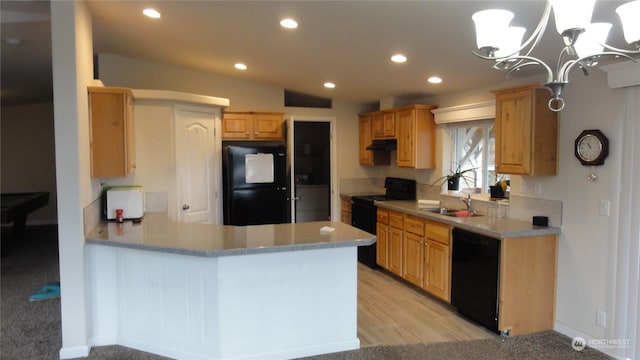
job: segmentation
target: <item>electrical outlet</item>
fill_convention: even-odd
[[[534,194],[538,196],[541,196],[542,194],[542,183],[538,182],[534,184]]]
[[[596,324],[601,327],[606,328],[606,312],[599,310],[597,310],[596,319]]]
[[[609,216],[610,214],[610,201],[606,200],[601,200],[600,203],[599,214],[602,216]]]

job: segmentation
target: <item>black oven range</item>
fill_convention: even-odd
[[[385,194],[356,196],[351,197],[352,207],[352,226],[356,227],[369,233],[376,234],[377,207],[375,205],[375,201],[401,200],[416,200],[416,180],[391,177],[385,177]],[[358,260],[362,263],[374,269],[380,269],[376,262],[376,243],[372,245],[358,247]]]

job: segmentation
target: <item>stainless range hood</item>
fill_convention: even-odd
[[[370,145],[365,149],[368,150],[381,151],[385,151],[396,150],[397,148],[397,143],[396,139],[386,139],[382,140],[373,140],[371,145]]]

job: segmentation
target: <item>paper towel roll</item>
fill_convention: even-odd
[[[420,206],[426,206],[439,207],[440,205],[440,201],[438,200],[429,200],[421,199],[417,201]]]

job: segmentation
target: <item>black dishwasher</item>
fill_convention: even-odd
[[[460,229],[454,228],[452,232],[453,243],[452,248],[451,304],[463,315],[492,331],[498,333],[498,312],[499,267],[500,245],[499,240]]]

